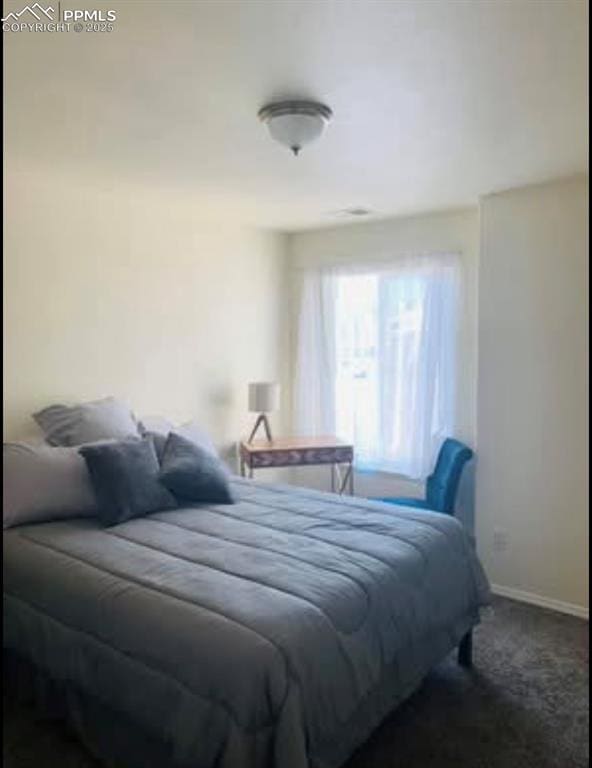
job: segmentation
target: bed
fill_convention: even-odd
[[[319,492],[232,478],[235,505],[181,508],[103,529],[94,519],[76,519],[16,527],[4,532],[4,648],[9,657],[24,662],[62,692],[65,712],[89,747],[108,764],[142,768],[168,765],[180,768],[339,768],[396,705],[416,689],[428,671],[461,643],[467,655],[469,636],[490,596],[487,582],[468,537],[457,520],[448,516]]]

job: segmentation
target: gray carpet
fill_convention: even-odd
[[[589,764],[588,740],[589,718],[588,693],[588,622],[498,598],[475,634],[474,669],[470,671],[460,668],[452,657],[435,669],[418,692],[392,715],[343,768],[583,768]],[[4,728],[4,767],[11,768],[99,768],[65,727],[59,727],[5,701]]]

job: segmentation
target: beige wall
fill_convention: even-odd
[[[291,288],[292,350],[295,350],[299,300],[299,277],[304,266],[343,263],[363,263],[425,252],[459,252],[463,262],[463,302],[459,344],[459,370],[457,412],[458,418],[458,437],[474,446],[476,434],[477,314],[477,278],[479,239],[479,223],[477,208],[341,226],[337,228],[322,229],[291,235],[288,242],[288,275]],[[381,473],[356,473],[356,487],[360,495],[375,496],[404,494],[421,495],[424,488],[395,476]],[[473,473],[470,467],[465,475],[459,495],[458,514],[472,528],[473,506]],[[323,488],[329,488],[329,472],[318,472],[308,469],[297,473],[297,481]],[[292,368],[291,379],[295,376]]]
[[[20,168],[5,175],[4,392],[5,439],[27,435],[34,429],[29,413],[53,401],[75,401],[112,394],[127,399],[139,415],[161,414],[178,421],[197,417],[227,451],[252,422],[246,408],[246,385],[251,379],[274,378],[284,382],[282,412],[274,417],[278,432],[289,432],[291,361],[296,324],[298,276],[303,265],[383,258],[421,251],[456,250],[463,254],[465,281],[459,391],[459,435],[478,448],[477,536],[480,553],[492,582],[512,592],[585,611],[588,601],[588,506],[587,180],[580,178],[488,196],[481,203],[481,251],[479,255],[479,212],[468,210],[313,231],[284,237],[204,217],[190,197],[178,191],[103,184],[53,172]],[[386,474],[356,476],[359,495],[421,493],[422,489]],[[460,516],[472,525],[472,474],[468,473],[461,491]],[[295,481],[328,488],[328,474],[310,469],[297,474]],[[479,323],[479,361],[477,382],[477,319]],[[508,547],[497,548],[501,533]]]
[[[160,192],[122,186],[113,188],[80,178],[29,172],[21,167],[10,171],[5,179],[4,388],[5,439],[25,435],[34,428],[29,416],[34,410],[57,401],[78,401],[112,394],[127,400],[138,415],[161,414],[178,421],[197,418],[211,431],[219,444],[226,447],[247,431],[252,417],[247,412],[247,384],[249,380],[281,378],[282,321],[283,237],[200,217],[199,209],[190,198],[170,190]]]
[[[482,238],[479,277],[479,373],[478,396],[477,536],[482,559],[493,583],[513,590],[586,609],[588,598],[588,179],[577,178],[485,197],[481,204]]]

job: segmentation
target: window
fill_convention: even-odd
[[[367,272],[340,269],[307,274],[304,279],[296,383],[296,421],[302,432],[332,432],[354,442],[357,467],[388,471],[416,478],[424,478],[431,468],[437,450],[443,438],[454,431],[456,348],[456,322],[458,299],[458,266],[456,257],[429,257],[425,256]]]

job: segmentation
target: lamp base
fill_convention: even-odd
[[[263,425],[266,435],[268,442],[272,442],[272,437],[270,425],[268,420],[266,414],[260,414],[257,418],[253,429],[249,437],[247,442],[250,443],[252,442],[260,426]]]

